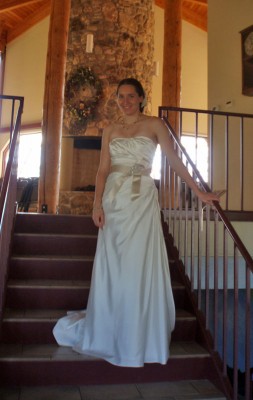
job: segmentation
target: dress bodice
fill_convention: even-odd
[[[125,138],[115,138],[110,142],[110,146],[111,164],[114,165],[118,164],[130,166],[134,164],[141,164],[145,168],[151,168],[152,166],[154,156],[156,149],[156,145],[153,140],[147,137],[143,136],[137,136],[139,137]]]

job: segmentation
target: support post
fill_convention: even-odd
[[[181,0],[165,0],[164,37],[164,52],[163,75],[163,82],[162,105],[165,106],[180,106],[181,80],[181,41],[182,21],[181,12]]]
[[[62,123],[64,99],[65,72],[70,10],[71,4],[71,0],[52,0],[51,7],[47,60],[43,111],[42,132],[41,166],[39,184],[39,212],[56,213],[58,205],[59,199],[60,171],[60,163],[62,128]]]

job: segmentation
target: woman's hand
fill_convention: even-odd
[[[220,196],[218,194],[211,192],[206,192],[199,190],[199,192],[197,194],[198,198],[204,203],[211,205],[213,205],[214,200],[215,201],[219,202],[220,200]]]
[[[97,227],[102,229],[105,223],[105,219],[104,212],[102,206],[100,207],[95,207],[93,208],[92,217],[94,223]]]

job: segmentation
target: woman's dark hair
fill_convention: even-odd
[[[144,103],[146,97],[145,92],[142,85],[137,79],[133,78],[125,78],[119,82],[116,93],[118,95],[119,88],[124,85],[130,85],[134,87],[138,95],[143,97],[143,102],[141,103],[140,104],[140,112],[143,112],[144,108],[144,107],[143,103]]]

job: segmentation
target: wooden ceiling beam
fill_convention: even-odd
[[[183,2],[187,2],[198,5],[198,4],[206,7],[208,6],[207,0],[183,0]],[[166,0],[155,0],[155,5],[156,5],[164,9],[165,8],[165,4]]]
[[[155,0],[155,5],[164,9],[165,7],[165,1],[167,0]]]
[[[187,2],[198,5],[198,4],[204,6],[208,7],[206,6],[208,6],[207,0],[184,0],[184,2]]]
[[[190,23],[207,32],[207,5],[207,0],[182,0],[182,19]],[[203,14],[199,12],[199,13],[194,10],[194,11],[191,10],[191,5],[195,5],[204,6],[204,12]],[[155,5],[164,9],[165,7],[166,0],[155,0]],[[190,7],[186,6],[185,2],[186,4],[187,2],[190,6]]]
[[[4,12],[19,8],[23,6],[33,4],[31,3],[36,3],[41,0],[1,0],[0,7],[0,13],[3,12]]]
[[[7,40],[8,43],[13,40],[17,37],[49,15],[50,15],[51,7],[51,0],[47,0],[35,13],[30,15],[20,23],[18,24],[17,28],[15,28],[9,31],[8,35]]]
[[[191,11],[188,9],[183,7],[182,12],[182,19],[190,23],[207,32],[207,20],[206,16],[197,14],[195,12]]]

